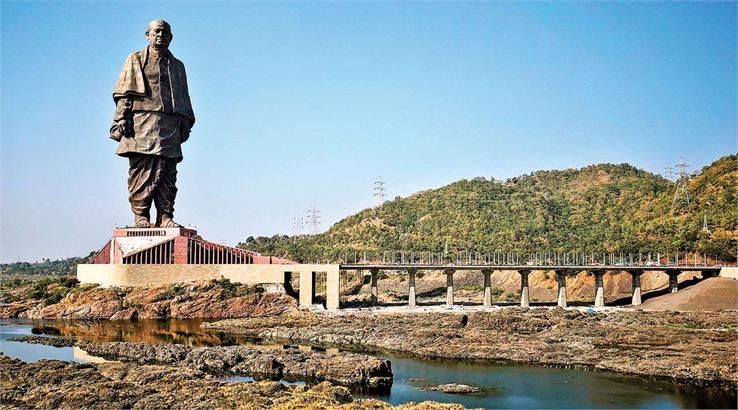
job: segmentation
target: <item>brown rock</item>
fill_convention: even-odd
[[[247,382],[226,382],[193,369],[166,366],[136,365],[127,363],[79,364],[46,359],[35,363],[26,363],[0,354],[0,408],[56,408],[65,409],[88,408],[110,409],[129,408],[160,408],[189,409],[193,408],[222,409],[244,408],[255,409],[333,408],[340,409],[384,409],[393,407],[377,400],[354,400],[347,389],[324,382],[314,386],[289,386],[273,381]],[[418,407],[414,404],[406,405],[402,408],[462,408],[460,407],[429,403],[424,406]]]
[[[126,309],[120,310],[113,314],[108,320],[135,320],[139,318],[139,315],[137,309],[130,309]]]
[[[205,328],[263,338],[328,347],[360,348],[372,351],[385,350],[425,357],[461,360],[500,361],[555,366],[572,366],[602,369],[632,374],[655,376],[698,385],[734,385],[738,380],[738,336],[735,331],[735,312],[648,312],[627,310],[592,314],[575,310],[539,308],[527,310],[510,308],[491,311],[475,312],[465,315],[457,313],[413,313],[363,312],[335,315],[326,315],[300,311],[293,311],[278,317],[232,319],[200,325]],[[463,317],[467,317],[466,325],[460,326]]]
[[[261,287],[235,284],[226,285],[216,281],[186,285],[178,284],[139,288],[109,289],[90,287],[76,288],[58,303],[46,306],[35,300],[23,300],[5,304],[0,309],[0,317],[16,317],[36,319],[106,319],[117,320],[183,318],[222,318],[279,315],[296,307],[295,299],[283,293],[265,293]]]

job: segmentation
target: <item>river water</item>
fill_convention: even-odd
[[[394,379],[391,391],[382,395],[354,394],[359,397],[373,397],[393,404],[429,400],[460,403],[468,407],[495,408],[707,408],[736,408],[736,392],[713,388],[702,388],[614,373],[514,365],[506,365],[443,361],[432,361],[389,355],[376,355],[391,361]],[[84,321],[36,321],[17,319],[0,319],[0,352],[29,362],[44,359],[53,359],[82,362],[102,361],[74,347],[57,348],[49,346],[7,341],[10,337],[37,334],[52,336],[65,336],[94,341],[132,341],[152,343],[179,343],[194,347],[242,344],[260,348],[285,348],[284,344],[259,341],[200,329],[201,320]],[[457,395],[423,390],[444,383],[463,383],[482,388],[481,394]],[[233,378],[234,381],[245,381],[249,378]]]

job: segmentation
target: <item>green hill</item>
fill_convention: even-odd
[[[458,181],[443,187],[424,191],[365,210],[341,220],[324,233],[316,235],[284,236],[249,238],[239,246],[268,254],[290,257],[299,260],[331,259],[347,250],[361,252],[383,250],[442,251],[447,242],[449,252],[468,251],[488,252],[497,251],[518,252],[549,251],[624,252],[682,250],[706,252],[727,260],[735,259],[737,226],[736,187],[738,181],[737,158],[731,154],[700,170],[689,182],[690,203],[680,200],[672,207],[676,183],[626,164],[599,164],[577,169],[537,172],[503,181],[480,178]],[[706,216],[710,233],[703,232],[703,221]]]

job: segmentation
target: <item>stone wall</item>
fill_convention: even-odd
[[[78,264],[77,269],[77,279],[82,283],[95,283],[103,287],[155,286],[164,284],[201,281],[224,278],[244,284],[277,284],[284,285],[288,273],[300,274],[301,306],[310,306],[313,302],[314,296],[313,277],[315,272],[326,272],[326,308],[331,311],[339,308],[339,284],[338,265],[300,264],[251,264],[245,265],[223,264],[194,265],[186,264]]]

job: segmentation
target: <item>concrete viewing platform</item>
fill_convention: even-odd
[[[174,283],[182,283],[225,278],[243,284],[275,285],[283,289],[289,287],[294,273],[300,276],[300,305],[312,305],[314,299],[316,272],[326,272],[326,284],[337,284],[333,286],[326,286],[326,308],[330,310],[339,309],[339,268],[337,264],[300,264],[285,258],[263,255],[256,252],[206,241],[194,229],[178,228],[115,228],[112,237],[92,258],[90,262],[77,265],[77,278],[82,283],[96,283],[103,287],[153,286]]]

